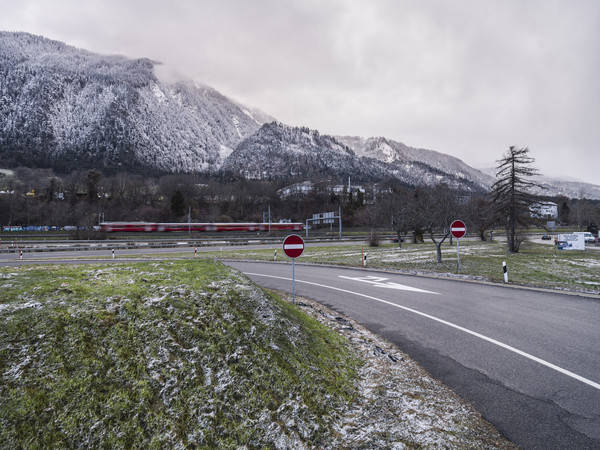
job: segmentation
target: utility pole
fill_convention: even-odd
[[[341,209],[341,205],[338,205],[339,207],[338,217],[339,221],[339,239],[342,240],[342,222]]]
[[[271,229],[272,219],[271,214],[270,205],[268,205],[268,210],[267,212],[263,211],[262,216],[263,214],[263,223],[267,223],[268,221],[268,228],[269,234],[271,233]]]

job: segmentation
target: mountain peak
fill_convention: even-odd
[[[1,32],[0,37],[0,57],[4,69],[0,75],[4,90],[1,108],[2,126],[0,134],[0,155],[5,163],[52,167],[60,171],[83,167],[92,167],[110,171],[190,172],[215,169],[240,141],[254,133],[262,125],[238,106],[210,86],[199,86],[189,81],[161,82],[154,73],[155,63],[146,58],[132,59],[121,56],[103,56],[31,34]]]
[[[344,179],[350,176],[355,180],[376,181],[395,178],[408,185],[445,183],[458,189],[480,191],[488,190],[495,178],[470,167],[457,158],[431,150],[414,148],[385,137],[327,136],[314,129],[285,125],[259,110],[247,107],[230,99],[211,87],[177,77],[168,81],[160,74],[162,65],[146,58],[133,59],[118,55],[106,56],[73,47],[61,42],[22,32],[0,32],[0,87],[0,161],[7,166],[21,165],[53,168],[60,172],[84,168],[95,168],[107,172],[124,171],[150,173],[221,172],[249,178],[268,179]],[[600,198],[600,186],[590,190],[588,185],[572,182],[570,190],[553,190],[571,197],[592,194],[592,198]]]

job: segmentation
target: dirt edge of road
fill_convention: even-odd
[[[433,378],[418,364],[393,344],[377,335],[358,323],[310,299],[296,296],[296,304],[303,312],[344,336],[365,363],[359,372],[358,382],[360,393],[359,398],[336,426],[338,433],[334,447],[389,448],[403,447],[488,448],[514,449],[519,448],[504,437],[476,411],[474,407],[463,400],[449,388]],[[291,302],[291,295],[280,291],[275,291],[281,298]]]

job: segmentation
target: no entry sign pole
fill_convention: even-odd
[[[460,265],[459,248],[459,239],[456,239],[457,243],[457,264],[458,274],[460,274]]]
[[[460,220],[456,220],[452,222],[450,228],[451,234],[456,238],[457,242],[457,258],[458,272],[460,275],[460,268],[459,245],[459,241],[466,233],[466,226],[464,222]]]
[[[292,259],[292,278],[293,296],[293,303],[295,306],[295,270],[294,263],[295,259]]]
[[[303,252],[305,247],[303,239],[297,235],[289,235],[284,239],[283,246],[283,250],[286,255],[292,259],[292,281],[293,301],[294,306],[295,304],[295,268],[294,264],[295,258],[299,257]]]

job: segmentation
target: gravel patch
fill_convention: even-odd
[[[344,336],[365,362],[360,370],[357,382],[360,393],[359,398],[343,415],[335,427],[337,435],[328,448],[453,448],[512,449],[517,447],[507,440],[472,407],[446,386],[434,379],[414,361],[394,345],[352,320],[348,319],[312,300],[296,297],[296,304],[304,312]],[[278,291],[281,298],[291,301],[291,296]]]

